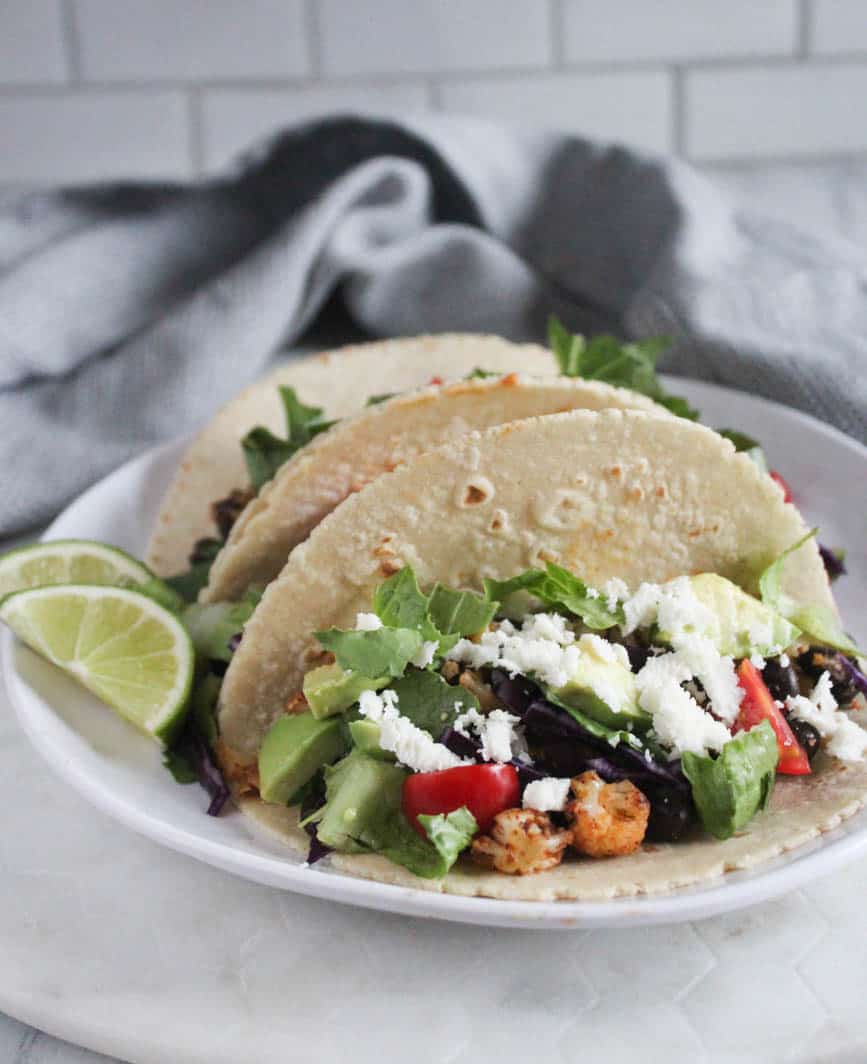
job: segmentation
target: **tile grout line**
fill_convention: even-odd
[[[74,85],[80,84],[82,79],[82,65],[81,42],[76,14],[73,4],[73,0],[60,0],[60,9],[61,29],[64,55],[67,67],[68,83]]]
[[[323,42],[316,0],[307,0],[304,10],[303,22],[305,31],[310,70],[309,75],[318,80],[322,78],[323,62]]]
[[[812,9],[811,0],[797,0],[797,30],[795,46],[795,55],[802,60],[810,58],[812,31]]]
[[[684,156],[685,136],[686,93],[685,74],[683,67],[675,65],[670,68],[672,83],[671,146],[673,153],[679,156]]]

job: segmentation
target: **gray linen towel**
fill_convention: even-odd
[[[493,331],[515,339],[540,339],[551,310],[575,330],[637,336],[666,332],[677,339],[662,368],[740,387],[807,410],[862,440],[867,436],[867,255],[842,241],[821,241],[791,227],[732,208],[709,183],[682,164],[571,137],[456,118],[427,117],[403,124],[339,117],[284,131],[248,155],[231,173],[194,184],[120,184],[25,192],[0,199],[0,536],[41,523],[93,480],[150,445],[191,429],[296,341],[326,305],[330,314],[340,302],[361,331],[386,336],[445,330]]]

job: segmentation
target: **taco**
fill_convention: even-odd
[[[501,373],[519,371],[535,374],[552,374],[558,370],[551,352],[535,344],[514,344],[497,337],[465,334],[445,334],[354,345],[289,362],[247,388],[223,407],[190,444],[160,507],[146,554],[147,565],[162,578],[185,571],[196,542],[219,539],[213,504],[226,500],[223,514],[229,517],[242,501],[251,481],[241,441],[258,428],[260,438],[282,433],[287,413],[280,389],[290,389],[304,405],[301,410],[317,412],[316,428],[362,409],[368,399],[423,386],[438,377],[444,380],[464,377],[476,368]]]
[[[762,862],[829,829],[863,805],[867,789],[867,735],[849,714],[865,681],[852,643],[842,631],[819,552],[803,521],[776,485],[728,441],[700,425],[638,411],[569,412],[499,425],[415,458],[347,498],[296,547],[247,624],[221,685],[218,714],[220,760],[241,810],[293,848],[315,857],[329,848],[335,868],[370,878],[459,894],[525,899],[600,898],[672,889]]]
[[[401,394],[344,419],[318,435],[288,459],[244,507],[211,565],[208,583],[200,596],[204,602],[236,601],[253,585],[264,586],[279,574],[291,550],[347,496],[361,489],[365,484],[416,455],[446,443],[470,431],[525,418],[576,409],[640,409],[671,416],[648,397],[599,382],[561,377],[531,377],[513,372],[503,376],[488,373],[484,378],[469,379]]]

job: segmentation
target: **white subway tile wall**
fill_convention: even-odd
[[[75,181],[106,176],[186,177],[220,168],[252,142],[284,124],[336,111],[386,114],[390,118],[427,109],[533,123],[716,163],[867,154],[867,0],[0,0],[0,185],[28,181]]]

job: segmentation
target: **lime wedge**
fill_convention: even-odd
[[[9,595],[0,604],[0,617],[25,644],[73,677],[142,731],[160,740],[168,739],[185,712],[194,672],[194,649],[185,628],[174,614],[139,592],[122,588],[87,585],[67,585],[32,588]]]
[[[151,581],[154,575],[143,564],[119,549],[87,540],[57,540],[19,548],[0,556],[0,597],[23,589],[62,584],[89,584],[131,587]]]

